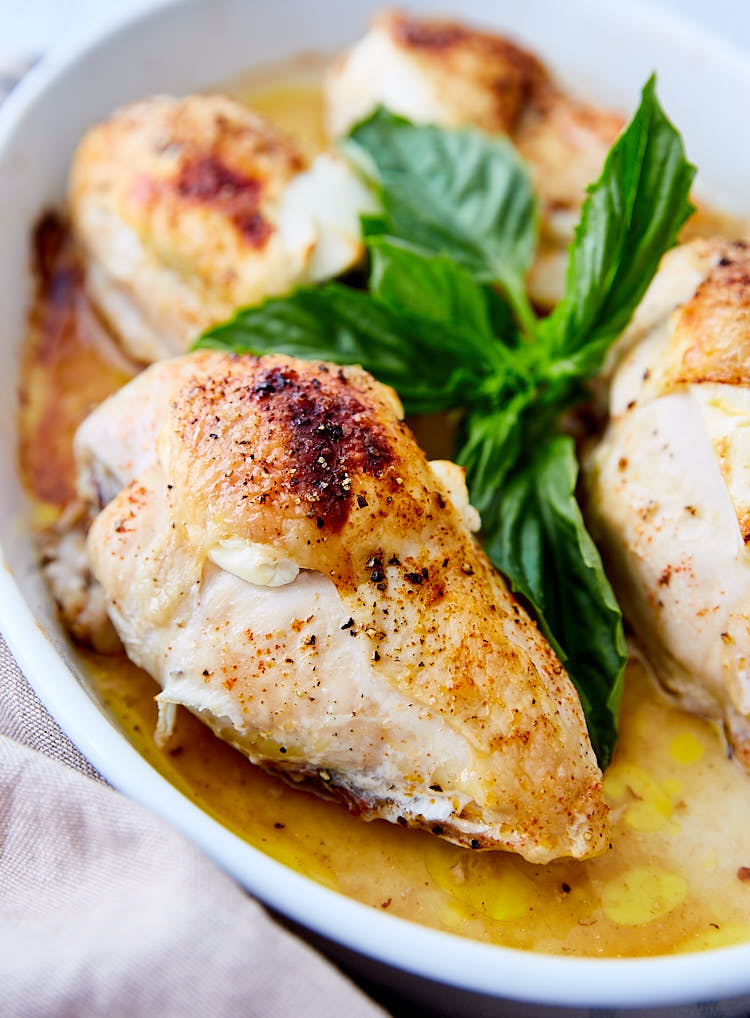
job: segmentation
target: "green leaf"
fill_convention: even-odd
[[[494,342],[486,293],[467,270],[447,256],[433,256],[396,238],[388,236],[369,237],[368,243],[371,259],[370,292],[376,297],[396,310],[418,314],[452,326],[471,331],[490,342]]]
[[[509,142],[501,137],[491,137],[472,129],[448,129],[427,125],[416,125],[381,108],[352,129],[345,146],[366,173],[374,174],[380,187],[387,232],[437,254],[448,255],[470,270],[479,280],[517,283],[525,274],[533,258],[537,236],[536,205],[528,172]],[[376,228],[369,219],[368,230]]]
[[[608,764],[617,738],[617,718],[627,655],[620,612],[597,550],[586,530],[574,493],[578,470],[573,442],[568,436],[555,436],[539,447],[529,460],[522,461],[505,483],[484,545],[490,558],[509,580],[513,589],[527,599],[535,611],[542,630],[557,651],[579,693],[594,750],[602,768]]]
[[[550,317],[542,323],[540,334],[551,356],[550,374],[582,378],[597,371],[611,342],[623,331],[656,272],[661,257],[676,241],[679,231],[694,209],[687,198],[696,170],[686,159],[681,137],[662,110],[655,93],[655,77],[650,78],[643,90],[640,105],[628,127],[610,150],[599,180],[591,186],[570,251],[565,296]]]
[[[501,495],[506,476],[515,464],[521,452],[523,440],[522,427],[523,414],[533,399],[533,390],[525,389],[502,401],[499,406],[481,404],[473,406],[468,412],[463,425],[464,439],[455,460],[465,468],[471,503],[479,512],[485,526],[494,518],[494,510]]]
[[[371,236],[388,233],[388,224],[385,216],[379,213],[365,214],[360,215],[360,222],[363,236],[365,239]]]
[[[430,413],[463,405],[485,386],[490,364],[501,371],[505,370],[499,357],[503,347],[467,329],[396,309],[366,293],[333,283],[320,287],[300,288],[285,297],[269,299],[258,305],[240,310],[233,319],[203,334],[194,348],[214,348],[240,353],[280,353],[309,360],[323,360],[343,364],[358,364],[397,391],[408,413]]]

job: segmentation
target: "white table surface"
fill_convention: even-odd
[[[144,0],[0,0],[0,66],[43,52],[54,46],[85,24],[116,11],[144,5]],[[677,11],[705,25],[717,34],[723,35],[738,45],[750,50],[750,0],[650,0],[654,5]],[[436,11],[455,9],[460,11],[461,0],[435,0]],[[601,0],[602,3],[628,2],[628,0]],[[408,0],[403,4],[408,8]]]

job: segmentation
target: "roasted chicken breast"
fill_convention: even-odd
[[[341,158],[321,154],[308,168],[297,149],[271,124],[232,99],[219,95],[192,95],[184,98],[152,97],[123,108],[85,134],[72,164],[69,193],[72,224],[86,257],[87,289],[101,312],[130,355],[145,363],[185,351],[204,328],[229,317],[238,307],[287,290],[297,283],[316,281],[342,272],[362,256],[359,213],[373,209],[371,195]]]
[[[743,242],[695,240],[668,253],[630,327],[617,347],[610,394],[611,422],[587,464],[588,514],[623,607],[659,679],[685,709],[723,722],[737,758],[750,772],[750,252]]]
[[[530,293],[538,302],[549,306],[562,296],[566,247],[572,238],[586,186],[597,178],[608,150],[624,124],[621,116],[574,99],[560,89],[537,58],[505,38],[452,21],[418,18],[388,11],[376,18],[369,34],[336,61],[328,75],[325,88],[329,131],[337,137],[380,104],[417,122],[430,122],[449,126],[472,125],[484,131],[508,135],[528,163],[542,207],[542,232],[540,253],[529,280]]]
[[[308,363],[280,356],[257,359],[206,351],[152,366],[94,412],[75,438],[82,496],[104,506],[93,522],[87,543],[92,569],[103,589],[111,618],[131,658],[153,675],[161,687],[159,737],[168,738],[175,708],[183,704],[258,765],[341,801],[357,814],[421,827],[466,846],[509,849],[539,863],[561,856],[587,857],[607,848],[608,822],[600,778],[577,695],[558,659],[489,563],[472,535],[479,519],[468,503],[461,470],[451,463],[429,464],[406,427],[396,395],[360,369]]]

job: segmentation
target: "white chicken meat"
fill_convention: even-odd
[[[617,346],[611,386],[609,427],[587,463],[588,515],[625,612],[660,681],[685,709],[723,722],[733,751],[746,769],[750,770],[750,343],[750,252],[743,242],[697,240],[668,252],[631,326]]]
[[[168,738],[177,705],[186,706],[256,764],[340,800],[366,819],[381,818],[423,828],[473,848],[505,848],[539,862],[566,855],[586,858],[607,848],[608,824],[601,783],[578,698],[560,662],[485,557],[471,533],[479,522],[468,502],[461,469],[450,463],[429,464],[406,427],[396,395],[360,370],[274,357],[238,357],[207,351],[152,366],[94,412],[75,437],[82,496],[101,506],[87,539],[91,567],[103,589],[111,618],[130,656],[161,685],[159,738]]]
[[[323,153],[308,167],[294,145],[271,124],[241,104],[223,95],[193,95],[182,98],[153,97],[126,106],[87,132],[73,159],[69,192],[72,226],[85,254],[88,293],[129,354],[144,363],[185,351],[204,329],[231,316],[238,307],[287,291],[296,285],[337,275],[357,262],[363,253],[359,215],[375,208],[372,195],[342,158]]]

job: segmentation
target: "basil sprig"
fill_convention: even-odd
[[[574,495],[578,469],[572,440],[558,431],[561,414],[583,396],[587,379],[598,370],[609,345],[627,324],[665,253],[692,210],[687,197],[695,170],[686,160],[680,136],[659,107],[653,77],[645,86],[634,118],[610,151],[599,180],[590,187],[570,251],[565,296],[549,318],[537,319],[524,292],[524,276],[534,256],[538,214],[527,171],[508,142],[473,131],[418,126],[381,109],[352,130],[345,147],[381,196],[381,212],[362,221],[370,259],[370,292],[358,291],[337,283],[302,288],[238,312],[232,320],[206,333],[196,345],[251,353],[281,352],[302,358],[359,364],[397,390],[409,414],[465,407],[457,458],[466,468],[470,497],[481,513],[485,548],[492,561],[529,604],[579,692],[591,739],[601,767],[608,763],[616,741],[617,719],[626,655],[621,614]]]

